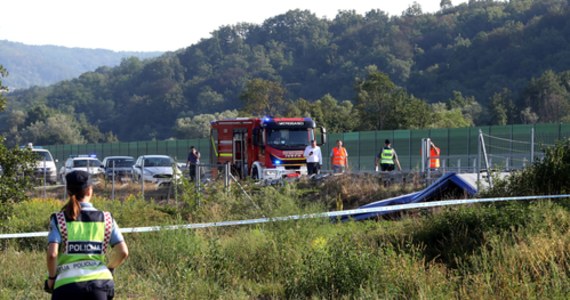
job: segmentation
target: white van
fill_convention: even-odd
[[[56,164],[57,160],[54,160],[52,155],[49,150],[39,147],[35,147],[30,145],[27,146],[31,148],[32,152],[36,154],[36,164],[34,168],[34,174],[36,178],[41,179],[45,178],[47,183],[53,184],[57,183],[57,171]]]

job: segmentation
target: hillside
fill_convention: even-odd
[[[34,46],[16,42],[12,42],[5,40],[0,40],[0,62],[5,68],[9,70],[9,76],[4,80],[4,84],[11,90],[22,89],[28,88],[34,86],[46,86],[64,80],[75,78],[84,73],[89,71],[93,71],[102,66],[106,66],[110,67],[117,66],[123,59],[134,56],[142,59],[160,56],[163,53],[157,52],[118,52],[101,49],[94,49],[72,48],[46,45],[42,46]]]
[[[76,143],[198,137],[195,132],[208,132],[191,126],[206,124],[219,113],[244,108],[244,93],[270,84],[280,97],[278,104],[288,109],[280,114],[310,114],[323,124],[322,113],[341,111],[342,122],[352,124],[340,130],[410,129],[410,121],[422,118],[410,112],[429,111],[428,121],[413,125],[420,129],[429,126],[451,127],[480,125],[568,121],[570,117],[570,7],[566,0],[514,0],[509,2],[479,1],[443,8],[438,13],[423,13],[420,6],[413,6],[398,17],[390,17],[383,11],[373,10],[361,15],[353,11],[340,11],[334,19],[319,18],[310,11],[294,10],[268,19],[260,25],[243,23],[220,27],[210,37],[177,52],[165,54],[154,60],[126,59],[117,67],[100,69],[48,87],[17,91],[10,94],[9,113],[0,118],[0,129],[13,135],[8,140],[38,140],[56,143]],[[371,70],[378,70],[377,82],[391,90],[377,99],[393,99],[392,109],[377,112],[384,118],[400,116],[409,120],[391,120],[388,127],[374,127],[373,121],[362,125],[360,116],[370,108],[362,103],[362,83]],[[49,116],[58,131],[50,135],[43,134],[48,126],[42,124]],[[80,125],[64,139],[59,137],[69,126],[74,119]],[[462,113],[458,122],[437,121],[456,112]],[[262,111],[249,111],[258,116]]]

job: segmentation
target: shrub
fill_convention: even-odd
[[[495,180],[495,186],[484,194],[488,196],[512,196],[535,195],[554,195],[570,193],[570,139],[566,139],[558,142],[554,147],[545,148],[545,154],[544,158],[536,161],[529,167],[520,171],[515,172],[509,176],[502,180]]]

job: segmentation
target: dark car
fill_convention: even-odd
[[[113,180],[113,173],[115,180],[120,181],[124,179],[132,179],[133,171],[132,167],[135,161],[133,156],[109,156],[104,158],[102,162],[102,166],[105,171],[105,180]]]

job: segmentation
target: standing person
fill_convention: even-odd
[[[316,140],[312,140],[311,145],[307,146],[304,152],[304,157],[306,158],[307,164],[307,169],[308,175],[317,174],[319,173],[320,167],[321,165],[322,167],[322,154],[321,149],[317,144]]]
[[[186,166],[189,170],[189,174],[191,178],[192,181],[194,181],[196,176],[196,167],[198,163],[199,165],[200,159],[200,152],[193,146],[191,146],[190,149],[187,160]]]
[[[440,168],[440,148],[438,148],[430,139],[429,141],[430,154],[429,161],[429,165],[430,169],[436,170]]]
[[[114,299],[114,286],[113,275],[114,269],[121,265],[128,256],[128,248],[116,223],[109,212],[96,210],[90,202],[93,195],[93,189],[90,174],[84,171],[73,171],[66,175],[67,192],[70,198],[61,211],[50,216],[50,228],[48,236],[47,262],[48,276],[44,287],[47,292],[52,292],[52,299]],[[105,255],[109,245],[114,248],[107,264],[105,264]]]
[[[343,143],[341,140],[337,140],[336,142],[337,146],[332,149],[330,154],[333,173],[343,173],[348,167],[348,155],[347,150],[343,147]]]
[[[385,141],[385,145],[381,152],[376,156],[375,163],[376,170],[378,170],[378,162],[380,162],[381,171],[393,171],[395,165],[397,166],[399,171],[401,171],[401,168],[396,151],[391,146],[390,140],[386,139]]]

